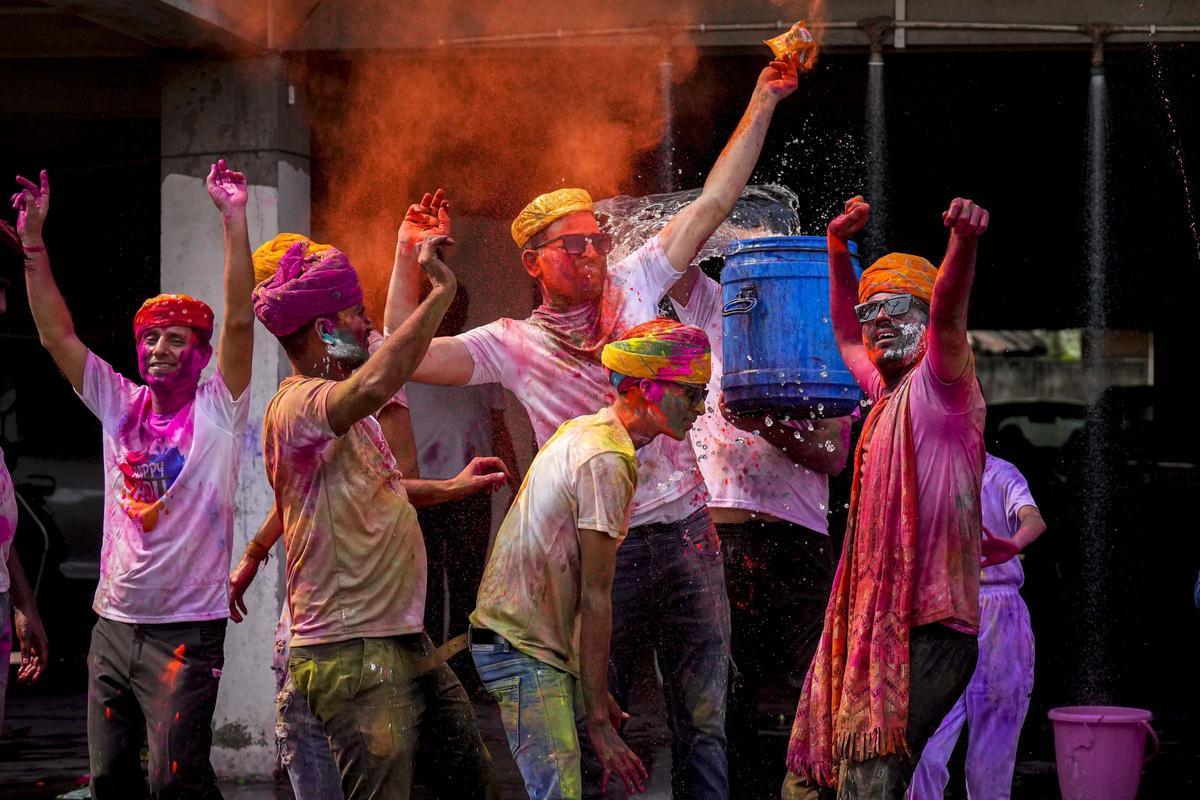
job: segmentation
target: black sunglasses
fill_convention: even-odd
[[[884,310],[891,317],[901,316],[909,311],[913,297],[908,294],[902,294],[887,299],[863,303],[855,306],[854,311],[859,323],[866,323],[872,321],[878,316],[880,309]]]
[[[553,238],[532,247],[529,249],[539,249],[555,243],[561,241],[564,251],[570,255],[577,256],[585,254],[589,241],[598,254],[605,255],[612,251],[613,243],[613,238],[609,233],[598,232],[590,234],[564,234]]]

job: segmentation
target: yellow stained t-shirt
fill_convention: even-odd
[[[579,676],[579,633],[581,577],[580,530],[597,531],[621,541],[627,533],[631,503],[637,481],[637,459],[632,441],[613,411],[609,408],[565,422],[538,452],[500,529],[478,592],[477,606],[470,619],[474,626],[486,628],[504,637],[524,654]]]
[[[285,379],[265,411],[263,428],[265,465],[282,517],[286,550],[286,587],[292,622],[291,646],[331,643],[356,638],[385,637],[422,631],[427,572],[425,547],[415,512],[400,482],[402,476],[376,419],[370,416],[355,423],[343,436],[334,435],[326,411],[327,398],[336,381],[295,376]]]

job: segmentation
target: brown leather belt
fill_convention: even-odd
[[[425,656],[416,663],[414,671],[415,676],[423,675],[431,671],[459,653],[467,649],[468,643],[467,634],[464,633],[450,639],[433,650],[429,655]]]

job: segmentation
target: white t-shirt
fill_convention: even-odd
[[[406,386],[421,478],[438,480],[454,478],[474,457],[492,455],[492,413],[505,408],[503,392],[496,384],[454,387],[433,386],[414,382]]]
[[[7,568],[7,561],[18,521],[17,505],[11,476],[4,461],[4,454],[0,449],[0,593],[8,592],[10,585],[10,578]],[[0,665],[0,668],[7,668],[7,665]],[[7,624],[6,620],[0,622],[0,624]]]
[[[527,411],[540,448],[565,421],[594,413],[613,402],[616,394],[598,357],[604,345],[635,325],[658,317],[658,302],[680,275],[670,264],[657,235],[627,258],[609,268],[602,302],[556,313],[540,307],[526,320],[503,319],[458,335],[475,362],[470,384],[499,383],[515,394]],[[682,520],[706,503],[707,492],[690,443],[660,436],[638,451],[638,486],[634,497],[631,526]]]
[[[741,430],[727,422],[718,409],[722,372],[723,325],[721,285],[702,273],[693,289],[686,308],[673,303],[681,321],[705,329],[712,348],[713,362],[705,413],[692,429],[691,436],[700,468],[709,491],[711,507],[738,509],[764,513],[822,533],[828,533],[828,478],[792,461],[784,453],[761,437]]]
[[[986,454],[981,490],[983,525],[992,534],[999,537],[1011,539],[1020,526],[1019,509],[1025,506],[1037,507],[1025,478],[1015,465],[990,454]],[[981,585],[1004,585],[1022,586],[1024,579],[1023,568],[1019,558],[1014,557],[1005,563],[986,568],[980,574]]]
[[[105,494],[100,576],[93,607],[100,616],[122,622],[147,624],[222,619],[228,617],[228,586],[237,478],[249,408],[248,389],[235,402],[218,371],[199,384],[194,399],[168,419],[155,418],[150,389],[125,379],[94,353],[87,354],[81,399],[102,423]]]
[[[627,533],[629,508],[636,478],[636,455],[630,436],[610,408],[563,424],[535,458],[513,504],[497,534],[495,545],[480,585],[472,623],[501,635],[524,654],[579,676],[579,654],[581,574],[580,531],[598,532],[620,541]]]

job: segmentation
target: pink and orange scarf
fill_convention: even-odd
[[[906,733],[909,698],[909,626],[913,605],[917,531],[917,487],[915,453],[908,412],[912,371],[894,390],[877,401],[869,414],[856,452],[849,523],[817,653],[805,681],[792,730],[787,759],[789,769],[810,782],[835,785],[840,760],[859,761],[892,753],[909,754]],[[863,470],[864,454],[870,449],[868,468]]]

